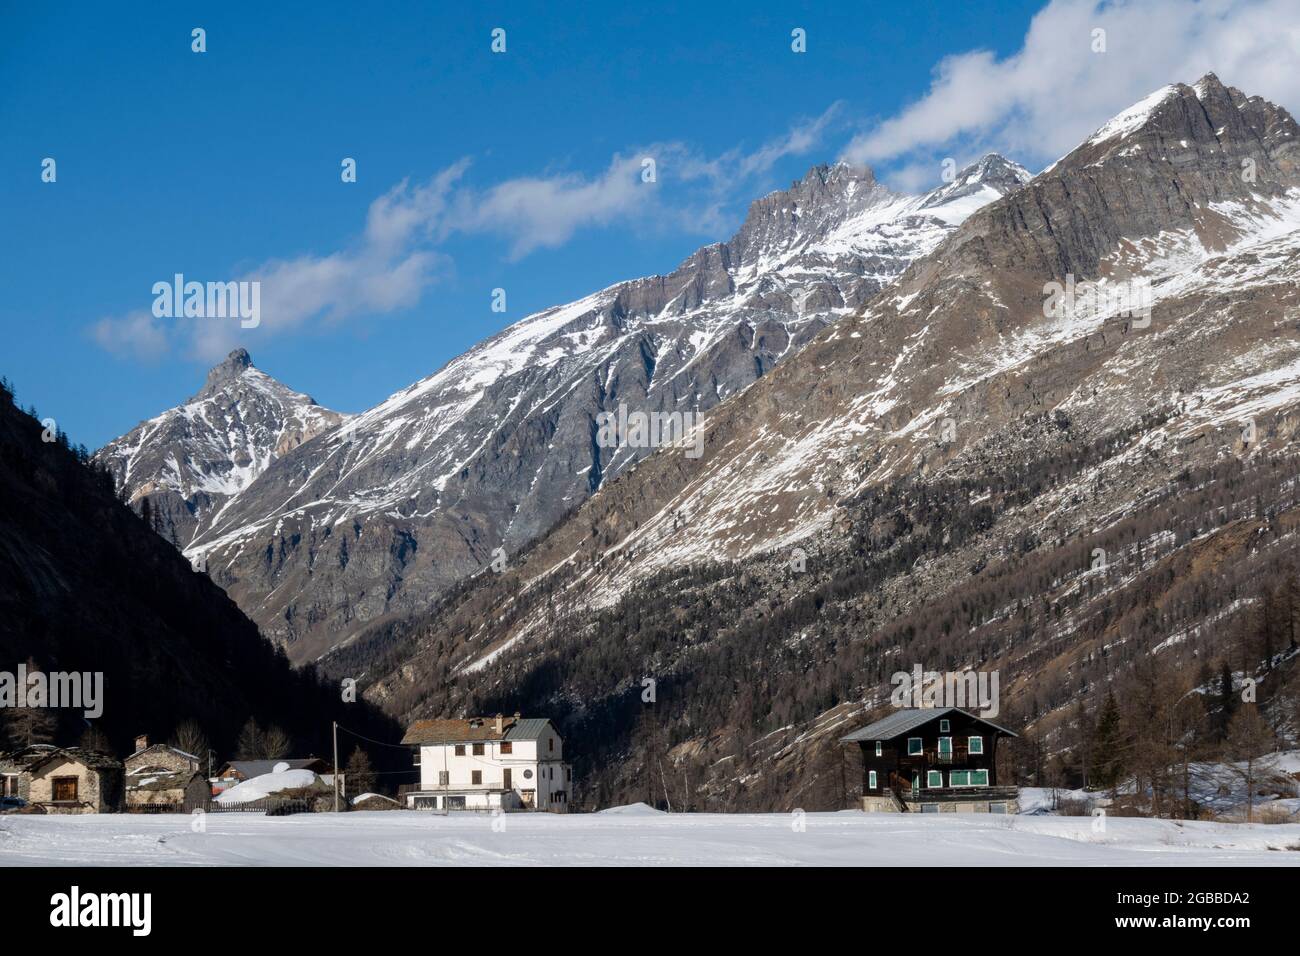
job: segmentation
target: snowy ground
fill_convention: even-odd
[[[0,818],[0,867],[48,865],[633,865],[1035,865],[1112,866],[1247,865],[1300,866],[1300,839],[1300,825],[1246,825],[1107,818],[1104,832],[1094,832],[1094,821],[1087,817],[865,814],[854,811],[806,814],[801,832],[790,814],[666,815],[640,806],[591,815],[516,814],[497,819],[471,814],[443,816],[411,811],[363,812],[268,817],[258,814],[209,814],[205,832],[192,832],[189,816],[96,815],[80,816],[6,815]]]

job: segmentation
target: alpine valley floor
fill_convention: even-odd
[[[520,866],[543,865],[584,866],[967,866],[1300,866],[1300,824],[1235,824],[1127,818],[1108,818],[1101,833],[1089,817],[865,814],[851,811],[806,814],[801,821],[792,814],[666,814],[638,804],[594,814],[522,814],[506,816],[504,826],[487,816],[394,811],[266,817],[258,814],[209,814],[205,832],[193,832],[189,815],[6,816],[0,819],[0,866]]]

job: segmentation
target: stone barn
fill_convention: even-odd
[[[120,811],[123,801],[124,775],[122,762],[114,756],[80,748],[51,747],[29,763],[26,769],[28,803],[40,806],[48,813],[105,813]]]
[[[127,812],[186,812],[206,808],[211,796],[211,786],[206,777],[197,771],[187,770],[176,772],[144,769],[127,775],[126,780],[125,803]]]
[[[172,773],[202,771],[203,756],[190,754],[166,744],[149,744],[149,737],[141,735],[135,739],[135,751],[124,760],[125,771],[128,776],[144,770],[160,770]]]

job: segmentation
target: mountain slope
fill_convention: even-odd
[[[947,186],[924,196],[901,196],[876,183],[870,171],[842,165],[815,168],[788,190],[757,200],[732,240],[700,249],[670,274],[621,283],[584,299],[528,317],[449,363],[445,368],[314,440],[275,459],[258,478],[219,509],[184,546],[188,556],[205,559],[214,579],[298,661],[313,659],[373,620],[420,610],[441,591],[534,538],[653,449],[626,445],[603,447],[596,433],[602,412],[703,412],[741,391],[797,351],[830,322],[853,311],[934,246],[976,207],[1022,185],[1028,173],[999,157],[986,157]]]
[[[1300,425],[1300,135],[1287,112],[1209,77],[1168,88],[1125,113],[1022,189],[987,205],[862,309],[825,330],[801,352],[705,418],[702,458],[661,451],[606,486],[501,576],[484,575],[427,618],[364,634],[330,666],[367,661],[389,672],[370,695],[404,718],[490,702],[552,707],[597,742],[600,787],[628,796],[653,739],[638,721],[661,720],[680,766],[715,800],[727,794],[741,806],[784,806],[785,786],[818,750],[832,754],[835,729],[883,702],[882,685],[894,668],[999,667],[1005,695],[1028,717],[1112,678],[1105,659],[1133,662],[1163,644],[1173,658],[1209,652],[1265,569],[1294,558],[1296,430]],[[1085,283],[1097,290],[1060,314],[1048,315],[1049,283]],[[1154,306],[1148,320],[1111,307],[1114,292],[1148,287]],[[652,718],[636,703],[640,674],[656,676],[666,713]]]
[[[220,516],[223,507],[253,482],[277,458],[343,421],[346,417],[317,405],[313,399],[290,389],[254,367],[247,351],[238,348],[209,372],[205,386],[182,405],[145,422],[97,452],[95,462],[108,470],[137,511],[147,499],[160,533],[184,549]]]
[[[205,575],[193,572],[182,556],[116,499],[111,476],[78,460],[63,443],[42,441],[42,425],[13,406],[11,393],[0,389],[0,657],[7,671],[31,657],[43,671],[103,672],[103,714],[94,724],[120,752],[129,752],[135,734],[168,735],[184,719],[198,720],[219,756],[232,754],[239,729],[249,717],[285,728],[301,751],[327,754],[330,718],[381,740],[396,729],[367,705],[342,703],[336,687],[320,685],[312,672],[293,670],[283,656]],[[58,710],[59,743],[73,744],[87,727],[80,710]]]

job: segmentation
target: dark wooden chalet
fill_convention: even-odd
[[[863,810],[872,811],[923,812],[957,811],[1005,813],[1017,812],[1018,788],[999,786],[996,776],[996,748],[1000,737],[1017,737],[1012,731],[958,708],[901,709],[841,739],[844,744],[860,746],[863,759]]]

